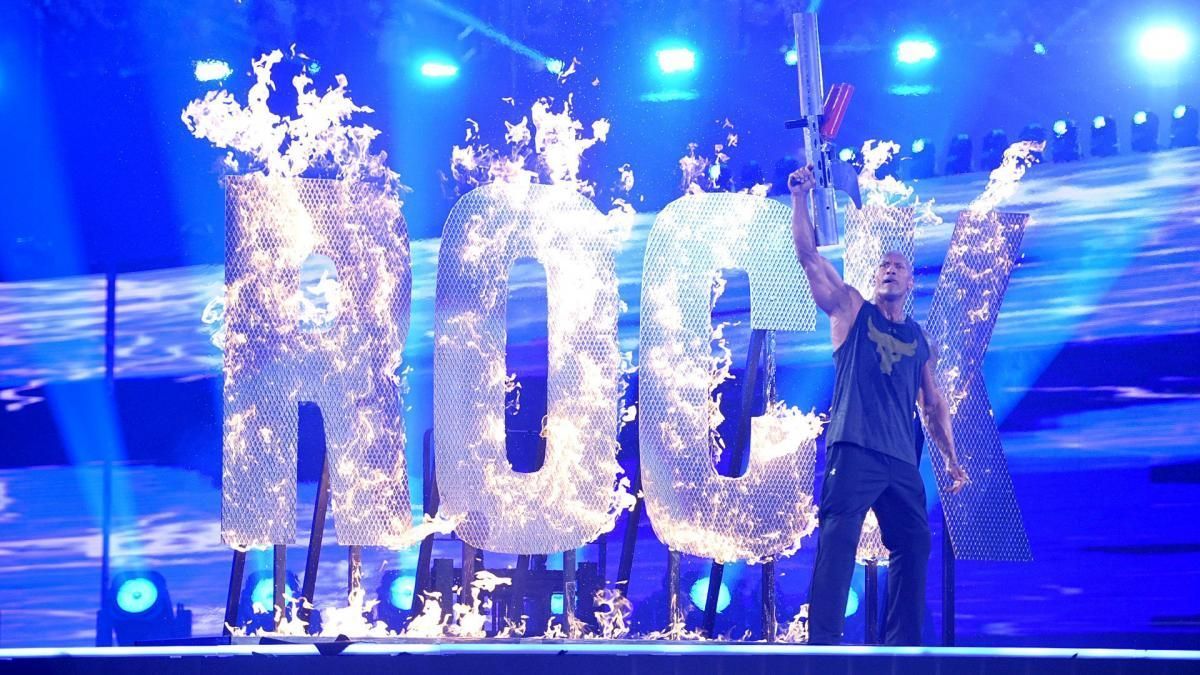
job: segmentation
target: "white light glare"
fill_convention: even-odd
[[[660,49],[656,53],[657,62],[661,73],[669,74],[692,71],[695,67],[695,52],[684,47]]]
[[[456,77],[459,71],[458,65],[442,62],[427,61],[421,64],[420,69],[421,75],[428,78],[437,79],[446,79]]]
[[[1096,129],[1104,129],[1107,125],[1107,119],[1101,115],[1097,116],[1093,119],[1093,127]]]
[[[1133,119],[1133,123],[1136,125],[1141,125],[1147,123],[1148,116],[1146,111],[1139,111],[1134,114]]]
[[[1175,107],[1173,111],[1173,115],[1174,119],[1183,119],[1187,113],[1188,109],[1186,105],[1181,104]]]
[[[793,48],[787,50],[784,55],[785,63],[789,66],[793,66],[797,65],[798,61],[798,54],[797,49]]]
[[[1188,54],[1191,46],[1191,39],[1187,32],[1177,25],[1160,25],[1148,28],[1141,33],[1138,44],[1138,52],[1142,59],[1148,62],[1157,64],[1178,62]]]
[[[226,62],[219,60],[213,60],[204,60],[196,61],[194,65],[194,75],[196,80],[201,82],[218,81],[223,81],[232,74],[232,70]]]
[[[896,58],[899,63],[906,64],[914,64],[934,59],[937,55],[938,49],[934,43],[926,39],[919,39],[915,38],[902,40],[897,46],[896,53]]]

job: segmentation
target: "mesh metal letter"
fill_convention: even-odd
[[[797,425],[779,417],[763,416],[752,419],[750,460],[746,475],[734,479],[717,475],[710,445],[713,377],[711,298],[714,281],[722,269],[740,268],[747,273],[750,285],[752,329],[815,331],[816,309],[807,280],[797,261],[790,235],[791,209],[776,201],[745,194],[690,194],[671,203],[658,215],[649,236],[645,257],[641,305],[640,388],[640,441],[644,498],[655,533],[670,549],[723,562],[769,560],[794,552],[815,524],[812,502],[815,441],[796,438]]]
[[[585,197],[564,186],[492,183],[473,190],[458,201],[446,221],[439,257],[435,310],[434,411],[440,515],[459,521],[457,532],[467,543],[484,550],[523,554],[546,554],[577,548],[611,529],[628,496],[619,482],[620,467],[616,460],[617,409],[620,356],[617,343],[618,289],[614,256],[616,241],[605,219]],[[548,348],[546,454],[542,468],[533,473],[515,473],[506,457],[504,420],[506,316],[509,271],[514,260],[532,257],[544,266],[546,275]]]
[[[290,543],[295,539],[298,403],[317,402],[324,416],[338,542],[343,545],[376,546],[400,545],[411,524],[398,370],[409,321],[411,277],[407,234],[397,198],[371,186],[330,180],[273,178],[253,175],[227,179],[226,225],[227,338],[225,350],[222,537],[232,547],[256,547]],[[328,256],[336,268],[337,282],[327,286],[339,312],[328,325],[306,330],[302,324],[301,266],[313,254]]]

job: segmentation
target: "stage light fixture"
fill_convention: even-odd
[[[239,606],[239,614],[242,626],[246,627],[248,633],[262,628],[268,630],[273,627],[274,607],[274,598],[273,573],[270,569],[257,571],[249,575],[243,588]],[[285,615],[292,617],[297,608],[296,599],[300,594],[300,584],[295,574],[287,572],[284,592]]]
[[[1118,152],[1116,122],[1111,116],[1098,116],[1093,119],[1090,140],[1090,155],[1096,157],[1104,157],[1115,156]]]
[[[785,51],[784,56],[785,63],[789,66],[796,66],[798,62],[798,51],[794,48]]]
[[[909,179],[918,179],[929,178],[935,175],[935,163],[936,151],[933,141],[927,138],[918,138],[911,144],[911,155],[907,162],[907,175]]]
[[[1178,105],[1173,112],[1170,130],[1170,148],[1192,147],[1200,144],[1200,129],[1197,128],[1200,121],[1200,112],[1193,106]]]
[[[560,592],[551,593],[550,604],[550,613],[556,615],[564,613],[565,597],[564,593]]]
[[[846,606],[843,617],[848,618],[855,614],[858,611],[860,602],[857,591],[853,588],[851,588],[848,594]]]
[[[376,591],[377,601],[371,611],[371,620],[382,622],[394,631],[400,631],[408,620],[416,593],[415,578],[412,574],[402,572],[398,570],[389,570],[383,574]]]
[[[656,52],[655,57],[660,73],[667,75],[692,72],[696,69],[696,52],[690,48],[681,46],[659,48]]]
[[[566,66],[563,60],[559,59],[548,59],[545,64],[547,71],[555,75],[561,75]]]
[[[973,148],[969,135],[962,133],[956,136],[951,142],[949,148],[945,165],[945,175],[968,174],[971,170],[971,165]]]
[[[427,80],[436,81],[446,81],[455,79],[458,75],[459,71],[459,66],[453,62],[445,59],[426,59],[420,63],[419,68],[420,75]]]
[[[1153,112],[1143,110],[1134,114],[1131,123],[1131,145],[1133,150],[1137,152],[1154,152],[1158,150],[1159,120],[1158,116]]]
[[[690,589],[689,596],[695,606],[703,612],[706,608],[710,578],[706,574],[697,579]],[[720,613],[726,610],[731,603],[732,598],[731,593],[727,585],[723,582],[721,582],[718,592],[716,608],[716,613]]]
[[[1004,152],[1009,145],[1008,137],[1004,129],[994,129],[984,137],[981,147],[980,169],[986,171],[994,170],[1001,165]]]
[[[1054,137],[1051,144],[1052,160],[1057,163],[1075,161],[1081,159],[1077,124],[1074,120],[1060,119],[1053,124]]]
[[[112,631],[107,637],[115,633],[117,644],[124,646],[138,643],[191,637],[192,613],[181,605],[173,608],[165,580],[159,572],[125,571],[114,575],[110,583],[106,600],[106,608],[102,608],[98,623],[102,631]],[[98,635],[98,643],[104,644],[105,635]]]
[[[852,162],[856,159],[856,153],[854,149],[849,147],[839,149],[838,158],[842,161],[847,163]]]
[[[922,37],[911,37],[901,40],[896,47],[895,56],[897,63],[905,65],[913,65],[930,61],[936,58],[938,51],[937,45],[932,40]]]
[[[1047,142],[1047,133],[1045,128],[1039,124],[1032,123],[1025,126],[1018,137],[1018,141],[1027,141],[1041,143]],[[1043,158],[1044,152],[1032,151],[1030,154],[1034,161],[1041,162]]]
[[[1191,46],[1191,37],[1181,26],[1170,24],[1151,26],[1141,33],[1138,42],[1138,52],[1141,58],[1148,63],[1159,65],[1176,63],[1184,59],[1189,53]]]
[[[1046,55],[1047,51],[1045,45],[1041,42],[1035,42],[1033,46],[1033,52],[1037,55],[1042,56]]]

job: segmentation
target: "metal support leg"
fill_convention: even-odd
[[[878,589],[878,562],[870,559],[865,566],[864,594],[865,598],[865,634],[864,638],[865,644],[871,645],[880,644],[879,634]]]
[[[563,552],[563,569],[564,621],[566,625],[568,637],[572,639],[579,637],[575,628],[576,624],[577,554],[575,548]]]
[[[667,580],[668,610],[668,616],[669,630],[674,631],[677,627],[684,623],[685,619],[680,601],[680,580],[681,555],[678,551],[668,550],[668,576]]]
[[[762,639],[769,643],[775,642],[777,630],[776,605],[776,576],[775,561],[763,563],[762,570],[761,590],[762,598]]]
[[[722,586],[724,565],[714,562],[711,567],[704,611],[703,631],[710,638],[714,637],[716,608],[719,598],[719,593]]]
[[[244,577],[246,557],[246,551],[235,550],[233,556],[224,621],[223,634],[227,636],[232,635],[232,628],[239,626],[238,613],[240,598]]]
[[[634,509],[629,513],[625,528],[615,583],[616,589],[620,591],[625,597],[629,597],[629,586],[639,524],[645,509],[644,500],[638,497]],[[635,476],[635,487],[631,490],[634,495],[640,491],[640,481]]]
[[[311,617],[312,607],[315,603],[315,587],[330,497],[330,484],[329,469],[327,457],[323,455],[322,466],[315,503],[302,585],[301,597],[298,611],[302,620],[307,624]]]
[[[278,632],[282,622],[286,616],[286,598],[285,593],[287,585],[286,546],[276,544],[273,548],[273,630]]]
[[[943,518],[942,555],[942,634],[943,646],[955,646],[955,556],[948,526]]]
[[[461,578],[461,582],[459,592],[459,602],[469,607],[473,606],[474,598],[474,591],[472,583],[475,579],[477,573],[476,566],[476,557],[477,549],[464,541],[463,540],[462,545]]]
[[[362,551],[362,547],[353,545],[349,547],[348,556],[348,564],[347,591],[348,596],[358,593],[362,593],[362,562],[361,557]]]

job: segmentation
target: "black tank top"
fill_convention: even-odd
[[[871,302],[864,302],[844,343],[834,352],[835,368],[835,386],[826,443],[846,442],[886,454],[916,465],[919,457],[915,437],[914,418],[922,368],[930,354],[930,349],[918,324],[910,316],[902,323],[891,322]]]

